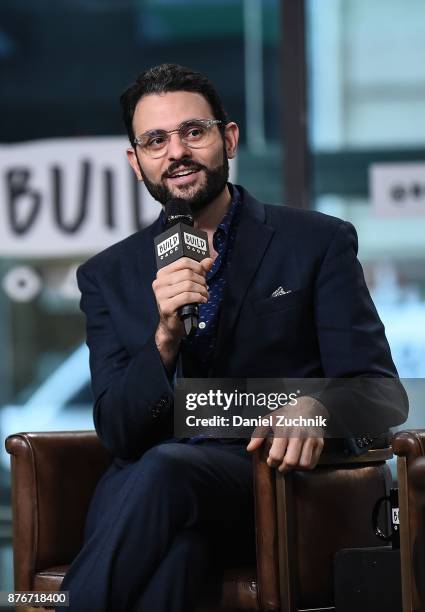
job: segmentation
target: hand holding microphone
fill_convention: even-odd
[[[155,239],[155,251],[159,270],[152,285],[157,303],[160,319],[156,334],[156,342],[164,364],[171,367],[178,350],[180,340],[194,331],[198,322],[198,304],[208,301],[206,275],[213,265],[213,261],[209,256],[208,239],[206,233],[193,228],[193,219],[187,203],[181,200],[172,200],[166,207],[166,230]]]

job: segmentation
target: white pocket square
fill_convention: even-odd
[[[289,292],[290,294],[292,290],[286,290],[281,286],[280,286],[275,290],[274,290],[270,297],[276,297],[288,294]]]

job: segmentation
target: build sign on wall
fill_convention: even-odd
[[[95,253],[129,235],[153,221],[160,211],[160,204],[153,200],[142,183],[137,182],[126,158],[127,139],[123,137],[97,137],[47,140],[0,146],[1,183],[0,188],[0,256],[15,257],[55,257],[90,254]]]

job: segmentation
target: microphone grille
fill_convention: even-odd
[[[168,201],[165,206],[165,213],[166,227],[167,229],[180,222],[182,222],[190,226],[194,226],[194,221],[192,213],[191,208],[187,201],[179,198],[173,198]]]

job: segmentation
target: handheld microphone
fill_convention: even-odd
[[[166,229],[154,239],[157,268],[160,269],[182,257],[188,257],[199,262],[203,259],[210,256],[207,233],[194,228],[194,219],[188,202],[177,197],[168,201],[165,207]],[[197,302],[179,307],[179,315],[183,323],[187,337],[198,328],[199,310]]]

